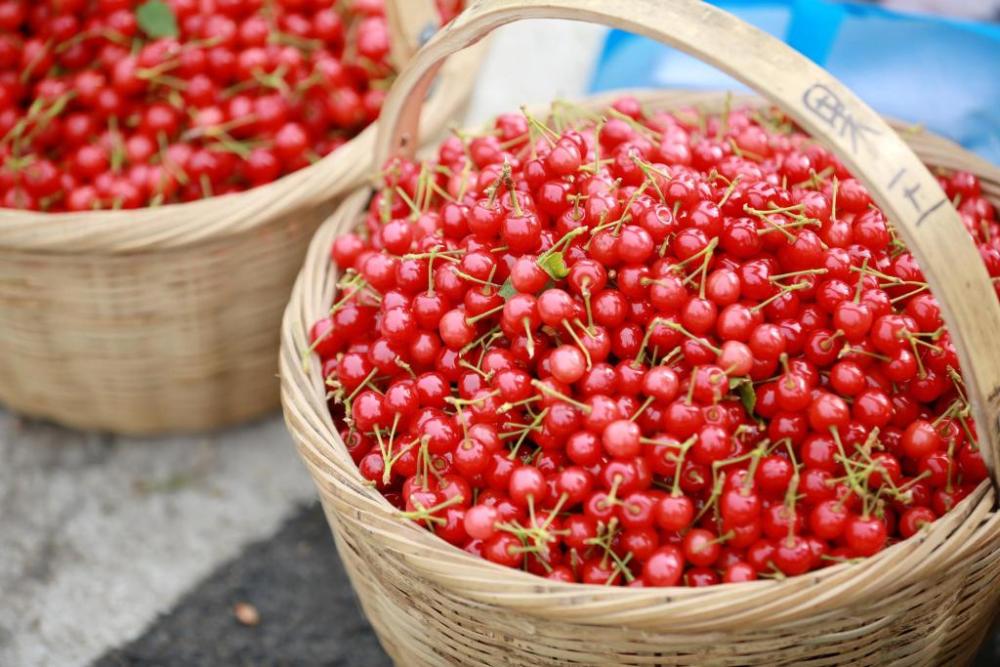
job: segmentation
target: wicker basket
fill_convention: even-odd
[[[838,565],[794,578],[695,588],[640,589],[556,583],[472,557],[404,518],[361,477],[339,437],[328,410],[318,363],[302,368],[306,329],[331,303],[337,277],[327,255],[333,237],[359,221],[370,191],[354,193],[316,235],[284,318],[281,366],[285,418],[316,485],[341,555],[366,612],[387,652],[399,665],[799,665],[957,665],[969,662],[988,628],[1000,595],[1000,522],[994,489],[987,481],[956,508],[920,534],[863,561]],[[930,164],[971,170],[981,176],[988,198],[1000,205],[1000,171],[941,138],[907,132],[906,144],[881,120],[826,74],[781,45],[719,11],[688,0],[633,0],[610,9],[603,0],[501,0],[476,6],[421,51],[398,81],[383,114],[383,152],[400,147],[399,136],[415,136],[414,89],[443,57],[499,25],[526,17],[573,17],[604,22],[667,41],[708,59],[697,44],[713,50],[711,61],[755,86],[814,134],[823,137],[864,181],[917,255],[945,309],[949,326],[960,352],[986,455],[996,462],[998,357],[990,333],[1000,330],[1000,312],[984,269],[953,208],[945,203],[924,216],[893,186],[893,175],[905,168],[909,188],[917,183],[932,203],[943,194],[913,152]],[[840,111],[871,130],[879,150],[853,157],[850,134],[817,122],[802,94],[818,83],[843,102]],[[667,107],[699,103],[720,108],[722,95],[651,93],[646,100]]]
[[[243,193],[143,210],[53,214],[0,210],[0,401],[15,410],[81,428],[136,434],[214,429],[260,416],[278,407],[277,353],[279,320],[311,236],[342,195],[361,185],[371,168],[376,129],[374,125],[319,162],[267,185]],[[435,132],[460,113],[471,94],[479,53],[474,53],[447,67],[428,106]],[[389,4],[395,61],[401,63],[434,9],[431,0],[397,0]]]

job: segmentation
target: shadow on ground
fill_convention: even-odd
[[[308,665],[381,667],[390,665],[359,608],[347,578],[337,558],[325,517],[317,504],[298,513],[273,538],[250,546],[241,556],[218,569],[179,602],[173,610],[157,619],[139,639],[107,654],[95,663],[96,667],[140,666],[174,667],[197,665]],[[252,604],[259,614],[258,625],[244,626],[234,617],[233,606],[240,602]]]
[[[101,657],[95,667],[166,667],[198,665],[288,665],[346,667],[381,667],[391,665],[362,614],[335,551],[324,516],[318,504],[303,509],[270,539],[252,545],[238,558],[220,567],[183,599],[170,613],[162,616],[138,639]],[[1000,636],[996,632],[975,660],[974,667],[994,667],[1000,664]],[[232,611],[237,603],[251,603],[259,615],[259,624],[252,626],[242,625]]]

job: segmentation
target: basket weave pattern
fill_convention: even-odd
[[[387,652],[399,665],[656,665],[887,665],[958,665],[971,660],[1000,601],[1000,515],[995,511],[996,495],[988,482],[925,532],[860,562],[841,564],[795,578],[725,585],[708,588],[638,589],[555,583],[490,563],[458,550],[405,518],[363,480],[342,443],[329,413],[318,361],[302,364],[308,326],[326,312],[333,298],[337,276],[327,257],[333,237],[357,223],[370,192],[358,191],[320,229],[307,256],[284,318],[281,367],[284,414],[297,446],[315,482],[340,553],[366,613]],[[973,171],[982,179],[985,196],[1000,205],[1000,171],[945,140],[928,134],[902,133],[925,164]],[[647,101],[668,109],[695,103],[717,109],[723,104],[723,95],[662,92],[645,96]]]
[[[209,430],[241,422],[274,410],[279,404],[276,354],[280,316],[312,235],[344,195],[360,185],[371,171],[376,129],[373,125],[321,161],[269,184],[240,193],[189,203],[137,210],[55,214],[0,210],[0,401],[14,410],[80,428],[139,434]],[[443,69],[440,84],[427,101],[433,134],[463,111],[473,86],[480,49]],[[416,13],[420,2],[396,3],[405,11]]]
[[[50,417],[79,427],[134,432],[199,429],[237,423],[274,409],[275,333],[266,325],[280,317],[300,257],[330,204],[300,209],[289,221],[283,216],[244,233],[184,248],[97,257],[89,254],[65,255],[0,250],[0,400],[25,413]]]

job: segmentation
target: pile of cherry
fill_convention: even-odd
[[[334,241],[332,259],[342,272],[335,304],[310,330],[342,436],[362,475],[404,513],[450,543],[495,562],[559,580],[604,584],[697,586],[793,575],[878,552],[947,512],[987,476],[950,337],[917,264],[862,186],[831,154],[774,112],[737,109],[711,117],[693,110],[647,113],[634,98],[621,98],[599,115],[561,103],[544,120],[525,114],[503,115],[482,135],[457,134],[441,146],[436,163],[391,162],[361,228]],[[973,174],[940,175],[992,276],[1000,276],[1000,227]]]
[[[390,43],[382,0],[150,0],[140,3],[129,0],[0,0],[0,207],[49,211],[133,208],[200,199],[262,185],[305,166],[336,149],[377,117],[393,73],[387,61]],[[455,0],[438,0],[445,19],[452,18],[458,4]]]

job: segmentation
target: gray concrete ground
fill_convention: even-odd
[[[317,503],[296,513],[273,538],[250,545],[240,557],[221,566],[134,641],[110,652],[97,661],[94,667],[185,667],[193,665],[282,665],[344,667],[389,667],[390,663],[362,614],[343,570],[336,556],[325,518]],[[240,624],[233,612],[234,605],[251,605],[259,620],[253,625]]]
[[[237,555],[247,541],[273,533],[295,505],[313,497],[313,487],[290,445],[283,425],[278,418],[213,437],[138,440],[77,433],[42,424],[27,423],[4,412],[0,424],[0,666],[82,665],[139,632],[159,612],[168,608],[197,581],[211,572],[222,561]]]

